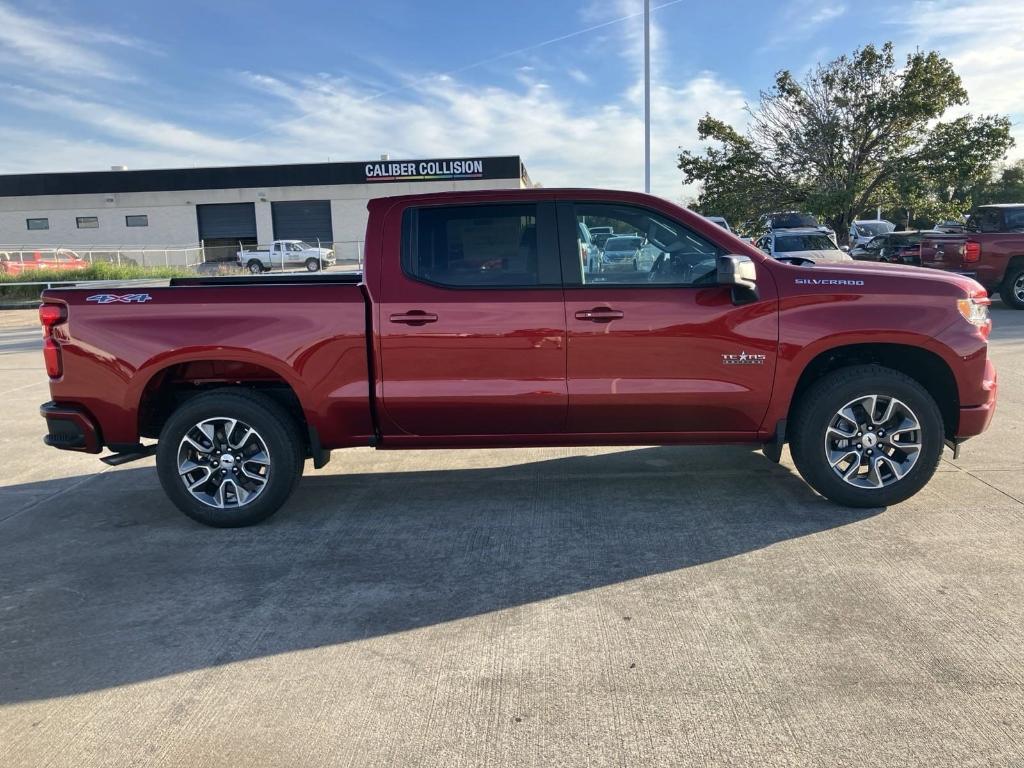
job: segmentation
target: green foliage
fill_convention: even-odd
[[[701,190],[696,207],[703,213],[724,215],[734,221],[755,220],[759,214],[772,210],[801,209],[818,214],[842,236],[851,220],[876,207],[905,208],[938,216],[956,215],[972,205],[972,192],[1012,144],[1007,117],[966,115],[947,122],[939,121],[948,108],[967,103],[967,93],[949,61],[932,51],[909,54],[903,67],[897,68],[891,42],[879,48],[869,45],[817,67],[800,82],[788,71],[778,72],[772,89],[761,92],[757,107],[748,107],[750,120],[745,134],[708,114],[698,124],[698,136],[709,143],[701,153],[685,151],[678,157],[685,183],[699,182]]]
[[[1001,168],[998,174],[991,180],[987,180],[976,188],[973,192],[974,204],[1003,203],[1024,203],[1024,160],[1019,160],[1014,163]]]
[[[194,276],[195,272],[184,267],[158,267],[122,266],[104,262],[100,262],[80,270],[56,270],[50,269],[28,270],[19,274],[8,274],[0,272],[0,301],[23,300],[37,300],[45,286],[23,285],[29,282],[46,282],[70,284],[81,281],[94,280],[102,280],[107,281],[149,279],[158,280],[183,276]]]

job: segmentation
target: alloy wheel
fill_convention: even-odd
[[[253,502],[266,488],[271,469],[270,456],[265,440],[254,428],[239,420],[228,417],[212,417],[197,423],[187,430],[179,445],[177,455],[178,473],[188,492],[201,503],[218,509],[243,507]]]
[[[835,413],[826,430],[824,444],[825,457],[834,472],[845,482],[856,487],[872,489],[883,488],[901,480],[913,469],[921,453],[922,430],[918,418],[907,404],[894,397],[877,394],[868,394],[849,401]]]

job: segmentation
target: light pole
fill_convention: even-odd
[[[651,190],[650,183],[650,96],[650,0],[644,0],[644,128],[645,132],[644,153],[644,191],[649,194]]]

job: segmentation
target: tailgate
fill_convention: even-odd
[[[952,235],[934,235],[924,237],[920,244],[920,257],[922,266],[948,270],[961,270],[963,266],[963,248],[966,241],[964,236]]]

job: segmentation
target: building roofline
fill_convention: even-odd
[[[472,179],[529,179],[519,155],[500,156],[468,156],[449,158],[427,158],[372,160],[341,162],[127,170],[87,171],[0,175],[0,197],[174,191],[220,189],[368,184],[393,182],[402,183]],[[404,176],[367,177],[367,166],[382,165],[389,168],[412,164],[414,172]],[[465,161],[482,161],[482,173],[456,174],[441,172]],[[436,172],[417,174],[421,163],[432,163]]]

